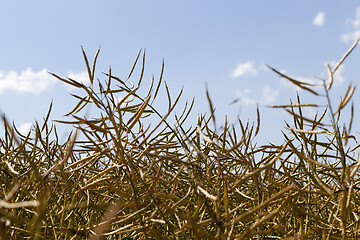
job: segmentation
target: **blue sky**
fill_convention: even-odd
[[[174,97],[184,85],[183,103],[195,96],[196,103],[193,116],[188,123],[194,125],[198,114],[209,111],[205,93],[207,83],[214,105],[219,126],[227,113],[230,122],[235,122],[238,115],[244,121],[255,119],[257,103],[262,117],[260,142],[277,141],[287,116],[281,111],[266,108],[266,105],[288,104],[290,98],[295,99],[296,89],[265,67],[265,63],[302,81],[315,82],[317,77],[326,77],[325,61],[334,65],[360,35],[360,3],[356,1],[335,1],[331,0],[307,1],[214,1],[208,0],[158,1],[110,1],[56,0],[52,1],[4,1],[1,5],[0,23],[2,34],[0,41],[0,110],[21,129],[27,130],[34,120],[41,120],[46,113],[51,100],[55,104],[51,119],[60,119],[75,103],[69,93],[69,88],[46,72],[50,72],[85,81],[86,71],[80,46],[83,46],[91,60],[101,44],[96,77],[102,78],[110,65],[115,76],[126,77],[139,50],[146,49],[146,68],[144,84],[149,83],[152,75],[159,76],[163,58],[165,62],[165,72],[164,76]],[[333,89],[334,102],[338,100],[350,82],[357,82],[360,76],[359,59],[359,49],[356,49],[338,72]],[[304,102],[315,100],[311,96],[300,91]],[[239,99],[238,103],[230,105],[235,99]]]

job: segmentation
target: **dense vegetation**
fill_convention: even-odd
[[[209,95],[210,115],[200,114],[195,125],[185,129],[185,124],[194,102],[184,105],[179,116],[174,112],[182,92],[173,100],[161,74],[159,81],[152,79],[150,89],[141,95],[145,56],[139,53],[128,77],[124,79],[113,76],[110,68],[102,80],[95,79],[95,68],[98,51],[92,65],[83,51],[90,82],[88,86],[73,79],[52,75],[62,81],[83,91],[83,96],[73,94],[78,103],[66,114],[71,120],[59,120],[58,123],[70,125],[73,130],[65,141],[59,141],[56,127],[50,120],[51,104],[48,114],[42,123],[35,122],[32,131],[23,136],[3,117],[5,133],[0,140],[0,154],[1,162],[0,239],[230,239],[359,239],[360,197],[358,190],[359,177],[358,144],[351,132],[354,107],[349,107],[350,117],[344,125],[341,116],[351,101],[355,88],[351,83],[340,102],[335,104],[329,98],[335,72],[355,46],[357,42],[332,70],[328,65],[328,77],[320,87],[298,81],[272,69],[277,73],[302,89],[318,97],[323,104],[302,103],[298,94],[295,101],[279,107],[291,115],[293,121],[285,124],[290,134],[284,133],[284,142],[279,145],[258,146],[253,142],[260,129],[260,112],[256,123],[238,121],[237,126],[226,123],[222,129],[215,129],[215,118],[213,106]],[[158,112],[155,99],[162,90],[168,97],[168,110],[164,113]],[[132,81],[134,69],[139,63],[142,68],[137,81]],[[316,115],[308,117],[304,115],[304,108],[315,108]],[[91,112],[96,116],[86,117],[84,110],[90,106],[96,110]]]

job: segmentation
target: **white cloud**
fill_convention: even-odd
[[[275,103],[276,101],[277,96],[280,94],[280,91],[276,90],[273,89],[268,86],[265,86],[262,90],[261,102],[266,105],[270,105]]]
[[[313,84],[314,85],[318,87],[320,87],[321,81],[313,78],[301,77],[300,76],[294,77],[290,75],[286,75],[288,76],[295,80],[299,81],[303,83]],[[293,89],[297,91],[301,90],[302,89],[288,80],[284,78],[281,78],[280,80],[282,85],[293,88]]]
[[[22,93],[26,93],[39,94],[53,87],[53,86],[60,81],[48,73],[48,70],[44,69],[40,71],[34,71],[30,68],[27,68],[26,70],[19,73],[15,71],[11,71],[7,72],[0,70],[0,94],[6,91],[13,91]],[[67,76],[72,79],[85,84],[85,85],[89,84],[89,80],[88,73],[84,71],[82,72],[78,72],[68,71]],[[74,89],[76,87],[66,84],[69,91]]]
[[[235,91],[236,97],[235,103],[242,105],[253,105],[259,103],[263,104],[268,105],[274,104],[277,98],[281,91],[273,89],[268,86],[264,86],[263,88],[257,88],[256,91],[255,97],[251,97],[251,93],[250,89],[246,88],[242,89],[238,89]],[[254,67],[254,63],[250,61],[238,64],[235,70],[233,70],[232,77],[233,78],[247,74],[251,74],[256,75],[260,71],[269,71],[269,69],[264,63],[257,68]],[[281,70],[282,73],[285,73],[285,70]],[[261,90],[260,94],[257,92]]]
[[[318,12],[313,21],[313,25],[318,26],[323,26],[325,22],[325,13],[320,11],[321,12]]]
[[[19,125],[21,126],[16,129],[23,135],[27,135],[30,130],[32,126],[32,123],[25,123],[21,125]]]
[[[254,66],[254,63],[250,61],[243,63],[239,63],[233,71],[232,70],[231,76],[232,78],[236,78],[241,76],[249,74],[256,75],[258,71],[257,70]]]
[[[89,76],[87,72],[85,71],[77,73],[75,73],[71,71],[69,71],[67,75],[68,75],[68,77],[78,82],[80,82],[86,85],[86,84],[90,83]]]
[[[251,91],[247,88],[241,90],[239,89],[236,90],[236,94],[237,98],[236,102],[241,105],[245,106],[249,105],[253,105],[257,103],[265,104],[266,105],[270,105],[275,103],[277,98],[281,91],[273,89],[268,86],[266,86],[262,88],[261,92],[261,96],[258,96],[258,98],[252,98],[249,96]]]
[[[250,90],[247,88],[243,89],[245,90],[241,90],[237,89],[236,91],[236,95],[238,100],[236,101],[241,105],[253,105],[257,103],[257,101],[256,100],[249,97]]]
[[[305,83],[306,83],[314,85],[309,87],[312,88],[320,88],[323,86],[322,79],[324,79],[324,80],[328,78],[328,74],[326,70],[320,74],[320,78],[319,79],[315,78],[311,78],[298,76],[292,77],[294,76],[288,75],[288,76],[298,81]],[[339,87],[340,86],[346,81],[343,75],[344,67],[343,65],[340,65],[335,73],[333,77],[333,86]],[[301,88],[292,83],[288,80],[284,78],[281,78],[281,84],[285,86],[290,87],[297,91],[301,90]],[[332,70],[333,70],[337,63],[338,62],[332,61],[330,61],[329,64]],[[286,70],[282,70],[281,72],[285,74]]]
[[[46,69],[37,72],[32,70],[31,68],[28,68],[20,73],[13,71],[8,72],[0,71],[0,93],[7,91],[14,91],[23,93],[27,93],[38,94],[52,87],[57,81],[54,77],[50,75]]]
[[[346,43],[351,43],[357,41],[360,37],[360,30],[357,30],[353,31],[353,32],[341,35],[341,40]]]
[[[341,64],[335,73],[333,77],[334,85],[335,86],[341,86],[345,81],[345,79],[342,74],[344,70],[344,66],[342,65]],[[336,66],[337,62],[333,61],[330,61],[332,62],[329,62],[329,64],[332,69]]]
[[[355,14],[355,18],[353,19],[347,19],[346,23],[351,23],[351,24],[353,28],[353,32],[348,33],[344,34],[341,35],[341,40],[346,43],[351,43],[357,41],[360,37],[360,7],[356,9]]]
[[[359,28],[360,26],[360,8],[359,6],[356,10],[355,15],[355,19],[353,20],[349,19],[351,20],[347,20],[351,23],[352,23],[353,27],[355,28]]]
[[[90,82],[88,74],[89,73],[85,71],[76,73],[71,71],[68,71],[67,76],[68,78],[72,78],[71,79],[84,84],[84,85],[88,85]],[[68,86],[68,90],[70,91],[76,89],[74,86],[67,84],[66,85]]]

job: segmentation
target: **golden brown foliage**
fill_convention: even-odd
[[[138,84],[133,84],[131,77],[140,58],[139,53],[127,79],[123,80],[112,75],[110,68],[104,81],[95,79],[95,66],[99,50],[91,66],[83,49],[90,82],[89,87],[75,80],[52,75],[66,83],[83,90],[84,96],[72,95],[79,101],[67,115],[73,120],[62,120],[57,122],[70,125],[74,130],[62,144],[59,140],[55,126],[49,122],[50,109],[42,124],[35,122],[33,130],[26,136],[22,135],[4,117],[5,135],[0,141],[1,174],[0,239],[240,239],[359,239],[360,197],[358,192],[359,174],[358,145],[351,147],[350,140],[356,143],[356,139],[351,133],[353,110],[347,127],[340,127],[340,115],[352,98],[356,86],[350,85],[338,106],[333,106],[329,96],[334,73],[357,42],[333,70],[328,66],[329,79],[323,81],[323,88],[319,89],[289,77],[272,68],[276,72],[296,85],[325,101],[324,105],[301,103],[299,95],[296,103],[273,107],[283,108],[292,116],[293,124],[286,123],[289,134],[284,134],[284,143],[280,145],[255,146],[254,137],[259,133],[260,113],[257,109],[258,120],[256,124],[244,123],[239,119],[237,126],[226,123],[221,131],[210,126],[209,121],[215,122],[214,108],[207,90],[206,91],[211,111],[210,116],[200,115],[195,125],[186,129],[184,124],[194,103],[186,104],[179,116],[173,113],[182,92],[173,100],[166,84],[162,79],[164,64],[158,82],[153,79],[147,94],[141,94],[145,55],[141,58],[143,62]],[[164,85],[168,100],[168,111],[160,114],[153,102]],[[96,117],[87,118],[82,111],[89,105],[96,109]],[[305,117],[302,110],[308,107],[316,108],[320,115]],[[170,124],[170,116],[177,124]],[[151,124],[145,120],[151,116]]]

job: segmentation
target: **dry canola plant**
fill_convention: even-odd
[[[104,74],[102,80],[95,78],[95,68],[98,51],[92,65],[82,49],[90,82],[88,86],[74,79],[64,78],[52,73],[54,77],[82,91],[83,95],[72,94],[78,103],[65,115],[71,120],[57,120],[58,124],[68,125],[73,130],[64,141],[60,141],[55,124],[50,121],[51,106],[42,123],[36,121],[32,130],[25,136],[3,117],[5,133],[0,139],[1,182],[0,213],[0,239],[220,239],[359,239],[360,202],[358,169],[360,165],[357,138],[351,133],[355,106],[351,104],[356,86],[350,83],[340,101],[331,101],[330,95],[335,72],[358,43],[356,42],[333,69],[327,64],[328,78],[322,81],[321,87],[298,81],[270,67],[276,73],[301,89],[317,97],[322,104],[303,103],[298,95],[289,104],[271,107],[284,109],[292,117],[292,122],[286,122],[282,144],[258,146],[254,140],[260,130],[260,113],[257,108],[257,121],[253,123],[238,120],[237,124],[230,124],[226,121],[221,131],[214,129],[215,113],[210,95],[206,89],[211,114],[201,113],[196,121],[185,128],[194,101],[178,107],[181,91],[175,98],[171,97],[167,84],[163,79],[164,63],[159,80],[151,79],[149,90],[144,89],[143,79],[145,54],[140,51],[127,78],[121,79],[113,75],[111,68]],[[156,100],[159,94],[167,94],[167,112],[159,112]],[[304,108],[314,108],[314,116],[305,116]],[[138,65],[142,68],[136,81],[132,80]],[[83,113],[89,107],[95,109],[91,117]],[[348,113],[350,119],[343,119],[344,112]],[[180,114],[175,114],[174,109],[180,109]]]

